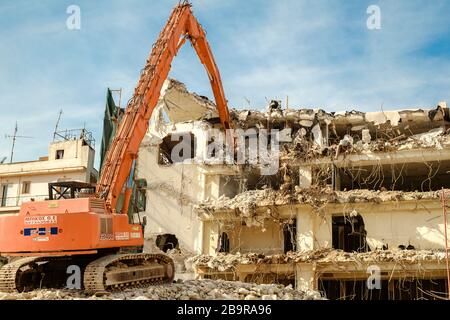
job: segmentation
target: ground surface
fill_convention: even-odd
[[[247,283],[217,280],[188,280],[170,284],[131,289],[127,289],[121,292],[115,292],[100,296],[90,295],[81,290],[55,289],[50,290],[46,289],[42,289],[24,293],[4,293],[0,292],[0,300],[12,300],[23,299],[27,300],[46,299],[44,300],[77,299],[130,300],[225,300],[229,299],[236,300],[273,300],[277,299],[292,300],[310,300],[321,299],[320,294],[314,291],[308,292],[304,292],[295,290],[290,286],[267,284],[260,285]]]

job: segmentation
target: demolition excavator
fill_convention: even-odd
[[[41,287],[62,287],[66,285],[69,274],[80,272],[84,289],[93,293],[149,284],[173,282],[175,269],[172,259],[164,254],[147,254],[142,251],[144,242],[142,225],[129,222],[127,211],[132,189],[127,184],[133,164],[137,157],[139,146],[146,133],[150,118],[159,98],[162,86],[169,73],[172,60],[182,45],[189,40],[206,69],[215,99],[221,124],[226,129],[230,128],[229,114],[220,75],[204,31],[194,16],[190,4],[184,1],[176,6],[154,45],[121,121],[116,134],[107,152],[98,183],[88,192],[89,187],[73,183],[69,186],[55,183],[49,187],[50,191],[72,188],[69,197],[56,197],[51,193],[48,200],[22,203],[18,214],[0,215],[0,253],[11,261],[0,269],[0,291],[27,291]]]

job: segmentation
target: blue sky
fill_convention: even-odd
[[[368,1],[226,0],[193,0],[195,14],[205,29],[222,76],[225,92],[231,108],[264,108],[268,100],[275,98],[284,100],[288,94],[290,106],[320,108],[330,111],[357,109],[367,111],[420,107],[434,107],[441,99],[450,102],[450,1]],[[107,87],[124,88],[124,101],[129,99],[152,46],[177,0],[112,0],[104,1],[58,0],[26,1],[0,0],[0,158],[10,155],[11,141],[3,136],[12,133],[17,119],[20,134],[36,138],[18,140],[15,152],[15,161],[31,160],[46,154],[59,111],[63,109],[61,128],[86,128],[94,132],[99,150],[106,91]],[[186,44],[174,61],[170,75],[186,83],[189,89],[213,98],[207,77],[192,48]],[[366,28],[367,7],[374,4],[381,8],[381,30],[370,30]],[[67,7],[74,4],[81,8],[81,30],[67,30]]]

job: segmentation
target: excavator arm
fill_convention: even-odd
[[[137,157],[139,146],[147,131],[149,120],[158,101],[161,89],[165,80],[168,76],[173,58],[187,39],[191,42],[201,62],[205,66],[211,85],[215,99],[221,123],[224,129],[231,128],[227,104],[219,72],[210,47],[206,39],[206,34],[193,14],[189,3],[185,2],[174,7],[171,15],[153,48],[140,77],[133,96],[127,106],[125,114],[121,121],[116,135],[107,153],[99,181],[97,185],[97,196],[105,199],[108,211],[115,212],[118,198],[129,175],[133,162]],[[126,213],[129,195],[125,194],[125,204],[121,211]]]

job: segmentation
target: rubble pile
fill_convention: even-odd
[[[315,291],[304,291],[294,290],[291,286],[287,286],[271,284],[261,284],[245,283],[233,281],[211,280],[188,280],[166,285],[159,285],[142,288],[127,289],[120,292],[114,292],[104,295],[97,296],[88,294],[80,290],[47,290],[43,289],[25,293],[0,293],[0,300],[15,300],[19,299],[32,300],[111,300],[316,300],[323,299],[319,293]]]
[[[283,140],[281,151],[282,158],[308,160],[323,157],[337,158],[339,155],[356,153],[361,154],[375,152],[385,152],[419,148],[432,148],[441,149],[445,147],[450,147],[450,133],[446,126],[450,120],[448,107],[445,101],[439,102],[436,107],[406,109],[393,111],[363,112],[354,110],[342,112],[328,112],[321,109],[314,109],[300,106],[299,108],[283,108],[281,101],[272,100],[265,110],[229,109],[230,118],[233,123],[233,127],[237,129],[266,129],[289,130],[288,134],[290,141]],[[215,104],[207,98],[188,91],[184,84],[174,79],[168,79],[165,83],[159,104],[171,122],[195,121],[199,120],[215,123],[218,117],[218,113]]]
[[[367,252],[345,252],[341,250],[329,249],[321,249],[312,251],[298,252],[289,252],[285,254],[268,255],[253,253],[239,254],[241,253],[233,254],[219,253],[215,256],[205,255],[196,255],[186,261],[194,267],[206,267],[220,272],[231,271],[239,264],[245,265],[252,264],[283,264],[308,262],[325,263],[353,262],[358,263],[393,262],[401,261],[403,263],[418,263],[422,261],[445,261],[445,252],[436,250],[402,250],[398,249],[388,250],[379,250]]]
[[[290,142],[283,141],[281,150],[282,158],[293,158],[305,160],[314,159],[320,156],[335,158],[341,154],[380,152],[384,152],[418,148],[435,148],[440,149],[450,146],[450,134],[445,125],[450,121],[449,114],[446,102],[439,102],[436,108],[419,108],[394,111],[364,112],[354,110],[343,112],[327,112],[322,109],[303,108],[282,108],[281,101],[272,100],[265,110],[231,109],[229,113],[234,128],[245,129],[268,129],[289,130]],[[163,98],[160,103],[171,121],[176,122],[197,120],[212,121],[219,116],[215,104],[207,98],[188,91],[184,84],[174,79],[168,79],[162,91]]]
[[[312,160],[322,156],[332,159],[336,159],[338,155],[353,154],[370,154],[376,152],[392,152],[406,150],[431,148],[439,150],[450,146],[450,131],[445,131],[441,126],[424,133],[416,134],[409,136],[403,134],[389,138],[378,138],[374,140],[365,141],[361,139],[358,140],[358,136],[346,135],[336,143],[321,147],[312,141],[300,137],[295,134],[292,143],[283,145],[285,146],[281,151],[281,159],[286,160],[294,158],[308,160]]]
[[[253,128],[268,128],[287,129],[291,130],[291,142],[283,144],[282,153],[282,158],[312,159],[322,156],[334,158],[341,154],[383,152],[420,148],[433,148],[440,149],[450,146],[450,139],[449,130],[444,130],[445,124],[449,120],[446,102],[440,102],[436,109],[409,109],[397,111],[364,112],[354,111],[337,113],[333,112],[329,113],[320,109],[282,109],[280,102],[272,101],[267,111],[249,110],[231,110],[230,114],[236,127],[244,129]]]
[[[245,216],[248,212],[249,216],[253,208],[260,206],[269,206],[277,204],[282,205],[288,203],[290,196],[281,194],[275,190],[269,189],[264,189],[262,190],[250,190],[238,194],[233,198],[229,198],[223,195],[216,200],[208,200],[198,204],[194,208],[199,212],[207,212],[221,210],[239,210]]]
[[[234,198],[230,198],[223,196],[216,200],[208,200],[196,205],[195,208],[200,214],[212,214],[217,211],[237,211],[244,216],[251,216],[255,208],[279,205],[297,204],[298,203],[311,205],[315,208],[319,208],[328,203],[357,203],[370,202],[379,203],[389,201],[408,201],[424,199],[439,199],[441,191],[418,192],[392,191],[377,191],[365,189],[358,189],[346,191],[336,191],[329,187],[312,187],[309,189],[305,189],[295,186],[294,192],[290,192],[275,190],[269,188],[261,190],[251,190],[238,194]]]

